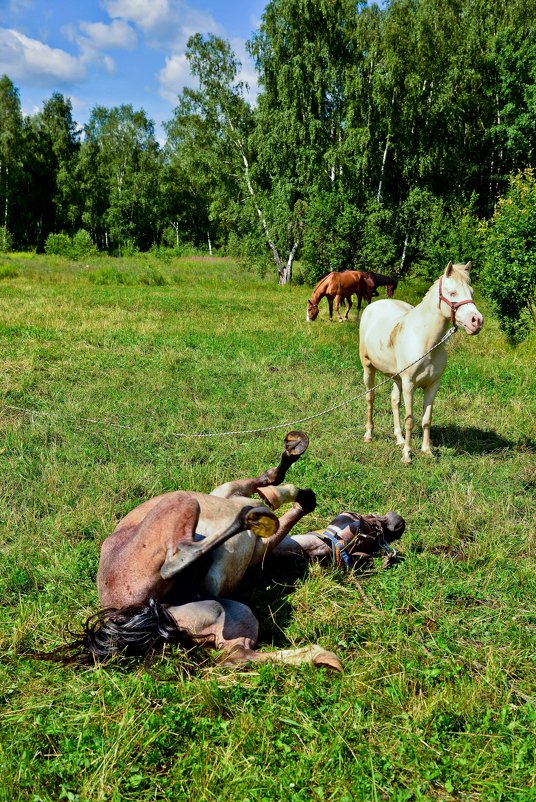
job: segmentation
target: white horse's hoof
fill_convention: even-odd
[[[411,464],[412,461],[411,456],[410,454],[403,454],[401,461],[404,464]]]
[[[398,445],[402,445],[402,447],[405,443],[405,440],[403,436],[399,435],[401,436],[396,436],[396,444]]]
[[[372,438],[373,439],[371,434],[365,434],[363,440],[364,438],[364,442],[372,442]]]

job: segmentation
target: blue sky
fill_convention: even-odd
[[[47,0],[0,0],[0,75],[7,74],[19,90],[23,113],[32,115],[55,90],[71,98],[74,119],[81,124],[87,121],[92,106],[100,104],[108,107],[130,103],[135,109],[143,108],[155,122],[161,137],[161,122],[170,119],[179,92],[186,85],[193,85],[184,54],[188,36],[196,32],[211,32],[228,40],[243,65],[241,78],[251,85],[253,97],[256,90],[254,69],[245,51],[245,43],[259,24],[266,0]]]

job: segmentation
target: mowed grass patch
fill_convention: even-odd
[[[363,443],[365,409],[355,321],[329,324],[325,308],[316,323],[305,323],[306,287],[281,287],[241,271],[229,260],[91,259],[85,265],[37,256],[31,259],[14,256],[3,259],[17,275],[5,276],[0,285],[0,341],[2,349],[0,553],[0,730],[1,800],[252,800],[528,800],[534,798],[536,704],[534,642],[536,632],[534,500],[534,337],[514,350],[506,344],[476,287],[476,299],[487,320],[482,334],[472,339],[458,332],[449,345],[449,363],[434,408],[435,460],[420,457],[416,427],[414,464],[405,466],[393,441],[388,384],[377,392],[375,442]],[[202,438],[176,436],[262,428],[286,423],[307,430],[312,444],[288,479],[316,491],[319,506],[298,529],[318,528],[343,509],[384,512],[394,508],[406,517],[405,562],[393,570],[354,576],[315,566],[295,572],[272,566],[255,574],[240,593],[260,618],[262,645],[286,646],[317,642],[339,653],[346,669],[341,677],[307,667],[221,668],[210,654],[169,653],[140,664],[71,669],[26,657],[25,652],[52,649],[98,607],[95,580],[100,544],[123,514],[150,496],[180,487],[208,491],[222,481],[257,474],[277,460],[286,429]],[[420,282],[402,282],[396,295],[415,304],[427,288]],[[321,417],[294,423],[359,395],[358,399]]]

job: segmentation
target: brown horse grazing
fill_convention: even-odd
[[[363,298],[370,303],[374,289],[371,283],[367,278],[368,274],[361,271],[348,270],[341,272],[331,272],[320,280],[314,288],[311,297],[308,301],[306,321],[313,321],[317,318],[319,311],[319,302],[325,296],[328,302],[330,322],[333,318],[333,303],[335,300],[335,309],[340,321],[347,320],[352,304],[351,296],[356,293],[359,313]],[[344,319],[340,313],[339,308],[341,300],[347,301],[347,309]]]

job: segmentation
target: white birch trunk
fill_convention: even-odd
[[[389,135],[386,140],[383,156],[377,195],[377,203],[381,203],[382,193],[382,188],[386,162],[388,153],[389,145]]]

